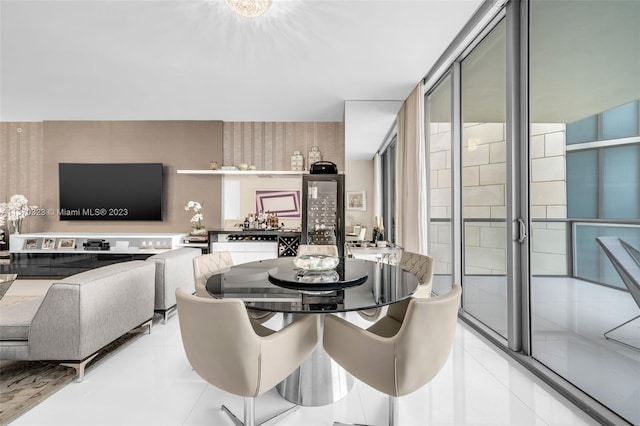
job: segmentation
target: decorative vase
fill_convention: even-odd
[[[314,163],[322,160],[321,152],[320,152],[318,147],[314,145],[308,153],[308,163],[309,167]]]
[[[198,228],[192,227],[190,233],[190,235],[195,236],[203,236],[207,235],[208,232],[206,228]]]
[[[304,169],[304,158],[300,151],[294,151],[293,155],[291,157],[291,170],[294,171],[303,171]]]
[[[21,233],[22,225],[23,218],[20,218],[16,219],[8,220],[8,230],[10,234],[19,234]]]

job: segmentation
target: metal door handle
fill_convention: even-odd
[[[518,218],[517,221],[519,225],[519,236],[517,240],[517,242],[522,244],[525,240],[527,237],[526,229],[526,225],[524,221],[520,218]]]

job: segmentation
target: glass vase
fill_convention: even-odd
[[[16,219],[12,219],[7,221],[9,234],[20,234],[22,230],[22,226],[23,218],[20,218]]]
[[[203,227],[204,228],[200,228],[192,227],[190,233],[190,235],[195,236],[203,236],[207,235],[207,229]]]

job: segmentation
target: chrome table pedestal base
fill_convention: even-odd
[[[278,422],[283,418],[291,414],[299,409],[299,406],[293,406],[283,411],[260,423],[256,423],[255,418],[255,398],[251,397],[244,397],[244,418],[246,423],[244,423],[227,408],[226,406],[222,405],[221,408],[229,417],[235,426],[265,426],[274,424]]]
[[[320,343],[305,362],[287,378],[276,386],[277,390],[284,399],[298,405],[307,406],[321,406],[331,404],[347,396],[353,387],[354,381],[353,377],[331,359]],[[286,325],[292,322],[299,314],[288,314],[283,314],[283,324]],[[324,314],[322,314],[321,327],[324,323]]]
[[[389,413],[388,426],[399,426],[399,403],[398,398],[389,395]],[[370,426],[372,425],[358,424],[350,424],[338,422],[334,422],[332,426]]]

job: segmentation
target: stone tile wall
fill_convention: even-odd
[[[465,123],[463,132],[462,179],[463,214],[465,219],[506,219],[506,123]],[[564,124],[533,124],[531,150],[531,198],[533,218],[566,218],[565,133]],[[504,274],[506,270],[506,223],[497,221],[465,221],[465,274]],[[449,123],[432,123],[430,136],[431,170],[430,182],[431,196],[430,212],[432,219],[451,219],[451,129]],[[566,274],[566,232],[564,224],[553,223],[547,224],[536,223],[532,234],[534,274]],[[438,222],[431,225],[431,250],[436,262],[436,274],[451,274],[451,227],[449,222]]]

